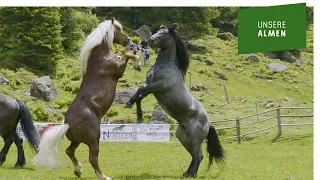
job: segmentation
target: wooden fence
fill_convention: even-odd
[[[278,136],[279,138],[282,134],[282,127],[285,126],[304,126],[313,125],[313,120],[307,123],[282,123],[282,118],[305,118],[303,117],[312,118],[313,116],[313,112],[312,114],[294,115],[281,115],[281,111],[284,110],[291,110],[312,109],[313,111],[313,107],[280,107],[268,110],[258,113],[246,116],[234,118],[235,119],[230,119],[214,121],[210,122],[218,126],[218,128],[215,129],[217,130],[230,129],[236,129],[236,135],[222,138],[219,140],[236,139],[237,139],[238,144],[241,144],[241,137],[248,135],[257,133],[271,129],[277,127],[278,131]],[[274,125],[264,128],[249,132],[241,134],[241,127],[249,126],[271,120],[275,120],[275,118],[277,123]],[[243,121],[252,117],[257,117],[257,119],[258,120],[247,123],[240,123]],[[258,117],[267,113],[271,113],[273,111],[274,115],[260,119]],[[233,125],[225,127],[219,127],[219,125],[220,124],[224,124],[222,123],[234,124],[234,127]],[[178,124],[173,124],[170,126],[178,126]],[[170,133],[174,133],[174,131],[170,131]]]

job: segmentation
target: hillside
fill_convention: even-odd
[[[205,46],[207,51],[199,53],[190,51],[191,62],[189,71],[192,75],[191,80],[192,85],[201,84],[207,87],[208,91],[192,91],[193,95],[202,102],[208,113],[211,120],[230,118],[256,113],[256,102],[258,106],[258,111],[262,111],[266,109],[264,105],[271,100],[275,105],[288,106],[313,106],[313,26],[311,25],[307,33],[307,49],[301,50],[301,58],[305,65],[301,67],[276,59],[270,59],[266,57],[261,53],[255,53],[261,61],[257,62],[252,62],[245,60],[247,55],[237,55],[237,40],[225,41],[213,36],[204,36],[199,39],[189,41],[191,44]],[[31,80],[37,76],[23,69],[19,69],[15,72],[4,69],[0,69],[0,73],[10,81],[10,85],[0,85],[0,92],[4,93],[27,102],[35,121],[45,121],[49,122],[54,120],[63,121],[63,116],[74,97],[77,90],[80,84],[80,77],[79,73],[80,61],[78,55],[65,54],[63,58],[59,62],[56,76],[51,78],[54,82],[59,94],[58,98],[51,102],[42,101],[28,95]],[[118,85],[118,89],[143,85],[145,81],[145,76],[152,63],[155,61],[156,55],[152,52],[150,59],[150,64],[140,72],[135,72],[130,64],[128,65],[124,76]],[[136,118],[135,112],[135,108],[129,109],[124,109],[122,104],[114,104],[108,112],[111,122],[121,121],[122,122],[135,122]],[[149,121],[156,101],[154,97],[151,95],[143,100],[142,104],[145,120]],[[289,68],[281,73],[274,73],[266,68],[266,65],[272,62],[281,62]],[[45,105],[60,110],[62,114],[56,115],[51,115],[43,106]],[[226,104],[225,94],[223,84],[226,87],[231,104]],[[258,73],[272,78],[272,80],[258,78],[254,75]],[[213,72],[218,72],[228,78],[228,80],[222,80]],[[189,87],[190,74],[188,73],[186,77],[186,83]],[[211,62],[213,65],[207,65],[206,62]],[[169,122],[174,122],[171,118]],[[119,47],[115,47],[120,51]]]

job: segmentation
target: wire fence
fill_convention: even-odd
[[[282,134],[282,127],[286,126],[290,127],[291,126],[313,126],[313,107],[280,107],[253,114],[246,116],[228,119],[212,121],[210,122],[215,125],[217,131],[222,131],[222,132],[227,130],[231,131],[235,131],[235,135],[220,138],[220,140],[236,139],[239,145],[241,142],[241,137],[265,131],[272,129],[277,128],[277,135],[279,138]],[[299,122],[297,123],[291,120],[291,121],[282,122],[283,119],[287,119],[290,118],[295,118],[293,119],[302,118],[308,118],[307,122]],[[175,133],[174,129],[179,125],[177,124],[171,124],[171,129],[170,133],[173,134]],[[298,113],[302,110],[306,113],[305,111],[311,110],[310,114],[292,114],[293,112]],[[256,119],[252,121],[253,116]],[[245,129],[249,132],[244,132]],[[249,119],[252,120],[248,122]]]

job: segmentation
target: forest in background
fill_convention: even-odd
[[[130,35],[133,30],[138,28],[143,25],[149,26],[154,33],[161,24],[175,23],[179,23],[179,33],[188,39],[195,39],[203,35],[216,35],[220,32],[230,32],[237,36],[238,13],[239,7],[0,7],[0,67],[14,70],[18,68],[24,68],[38,75],[56,75],[57,64],[64,54],[78,54],[87,35],[102,21],[114,17],[122,23],[126,32]],[[307,19],[308,23],[313,23],[313,8],[308,7],[307,10]]]

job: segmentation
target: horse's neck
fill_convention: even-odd
[[[100,58],[96,58],[97,56],[97,55],[101,57],[106,56],[112,53],[113,53],[111,49],[104,43],[101,44],[97,46],[92,50],[92,54],[91,55],[96,57],[94,58],[89,59],[91,60],[91,64],[92,62],[93,61],[100,61]]]
[[[176,63],[177,55],[176,51],[176,47],[175,45],[165,49],[161,49],[158,54],[158,56],[156,60],[156,64],[165,63],[163,62],[168,63]]]

